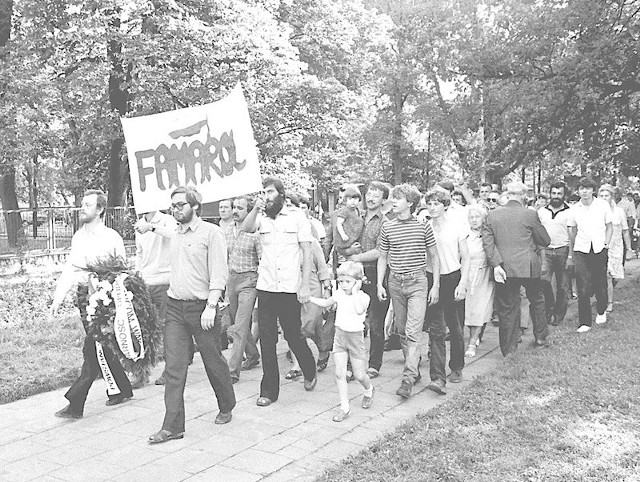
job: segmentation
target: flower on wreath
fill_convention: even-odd
[[[123,258],[111,257],[99,261],[88,267],[92,277],[98,280],[92,284],[96,290],[89,296],[87,310],[87,332],[93,339],[109,349],[117,356],[125,370],[135,376],[146,373],[157,363],[159,356],[162,352],[162,334],[157,325],[157,313],[153,305],[145,283],[139,275],[130,270]],[[127,275],[123,282],[125,290],[125,297],[132,305],[140,326],[144,347],[144,358],[135,362],[125,357],[116,341],[114,325],[116,311],[115,302],[112,295],[113,291],[113,284],[118,276],[123,274]],[[137,345],[136,339],[132,339],[133,343]]]

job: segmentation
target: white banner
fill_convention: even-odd
[[[101,344],[95,340],[97,359],[99,365],[103,375],[104,380],[107,385],[107,395],[117,395],[121,393],[121,392],[109,367]]]
[[[226,98],[213,103],[146,116],[121,119],[127,148],[134,204],[138,214],[168,208],[170,204],[170,194],[177,186],[194,185],[203,196],[203,202],[211,202],[262,190],[257,151],[246,102],[239,83]]]
[[[121,351],[129,359],[136,361],[144,358],[144,349],[143,338],[139,322],[133,306],[132,301],[127,295],[127,291],[124,282],[128,275],[125,272],[116,277],[113,283],[112,296],[114,300],[116,312],[114,322],[114,334]],[[133,342],[134,337],[140,348],[137,352]]]

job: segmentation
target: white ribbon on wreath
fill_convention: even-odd
[[[141,328],[132,303],[133,294],[125,288],[124,281],[128,276],[125,272],[116,277],[113,284],[113,289],[111,293],[115,303],[114,335],[122,353],[129,359],[136,361],[144,358],[144,346]],[[137,341],[139,348],[137,352],[133,342],[133,337]]]

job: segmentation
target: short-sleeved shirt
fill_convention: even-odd
[[[86,268],[99,260],[114,256],[126,258],[126,253],[122,237],[114,230],[106,226],[101,222],[89,230],[85,224],[73,235],[68,262],[69,269],[73,272],[74,282],[81,285],[87,285],[88,281],[89,273]]]
[[[459,247],[461,242],[467,238],[469,234],[469,230],[468,226],[461,222],[459,213],[450,213],[447,211],[444,215],[443,219],[440,224],[436,225],[432,223],[432,227],[438,250],[440,265],[440,274],[443,275],[452,273],[461,269],[461,255]],[[433,272],[432,260],[427,257],[427,271]]]
[[[376,214],[371,217],[367,222],[365,213],[364,227],[359,240],[363,252],[367,252],[372,250],[378,248],[381,229],[384,224],[390,220],[380,209]],[[364,267],[375,267],[377,262],[375,261],[363,262]]]
[[[379,250],[388,255],[387,262],[392,272],[398,274],[405,274],[421,270],[426,270],[427,264],[427,249],[436,245],[435,239],[431,225],[421,223],[412,215],[409,219],[393,219],[382,226],[380,237]]]
[[[264,215],[257,220],[260,240],[262,247],[262,255],[258,271],[257,289],[265,291],[283,293],[297,293],[301,284],[302,250],[299,244],[305,242],[311,243],[314,239],[311,233],[311,224],[302,212],[297,209],[283,207],[274,220]]]
[[[227,228],[225,235],[228,251],[228,262],[229,270],[236,273],[257,272],[261,253],[261,244],[257,233],[249,233],[238,228],[235,223]]]
[[[336,311],[335,326],[345,331],[352,332],[358,332],[364,330],[366,316],[370,298],[366,293],[359,291],[357,295],[366,299],[365,309],[362,314],[357,314],[355,307],[356,295],[348,295],[341,289],[337,289],[332,296],[337,305]]]
[[[360,212],[358,208],[350,208],[343,206],[335,212],[335,217],[336,221],[333,227],[333,243],[336,248],[346,248],[351,246],[360,236],[364,226],[364,222],[360,215]],[[337,219],[344,219],[342,226],[348,237],[347,241],[344,241],[337,230]]]
[[[228,279],[227,248],[225,238],[220,227],[214,224],[203,221],[200,217],[195,216],[189,223],[179,225],[175,234],[171,239],[171,263],[170,286],[168,292],[169,297],[179,300],[208,300],[210,290],[224,290]]]
[[[612,223],[613,217],[611,208],[608,203],[595,197],[588,207],[580,200],[570,208],[567,223],[568,227],[577,227],[577,232],[574,245],[574,251],[585,253],[589,253],[592,248],[594,253],[600,253],[604,247],[606,235],[606,224]]]
[[[549,248],[557,248],[569,246],[568,220],[569,218],[570,206],[564,204],[559,210],[554,212],[550,206],[541,207],[537,212],[541,222],[547,231],[550,237],[550,243]]]

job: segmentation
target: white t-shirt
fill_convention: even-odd
[[[606,224],[612,223],[613,219],[612,210],[608,203],[598,198],[594,198],[591,204],[587,206],[580,200],[570,208],[567,223],[569,227],[577,227],[577,232],[574,245],[574,251],[585,253],[590,253],[592,246],[594,253],[600,253],[604,247],[606,232]]]
[[[549,248],[556,248],[569,246],[569,236],[567,224],[568,222],[570,207],[567,204],[555,212],[548,206],[540,208],[537,212],[540,220],[550,236],[550,243]]]
[[[347,332],[358,332],[364,330],[366,314],[370,299],[366,293],[359,291],[357,295],[348,295],[341,289],[337,289],[332,296],[337,304],[335,326]],[[355,307],[355,302],[358,297],[366,300],[365,305],[365,309],[362,314],[357,314]]]
[[[457,212],[451,213],[447,211],[441,223],[437,224],[432,221],[431,223],[437,246],[440,264],[440,274],[443,275],[452,273],[461,269],[461,255],[459,247],[460,241],[465,240],[469,234],[468,224],[463,223],[460,216]],[[432,274],[433,270],[430,258],[427,259],[427,270]]]

